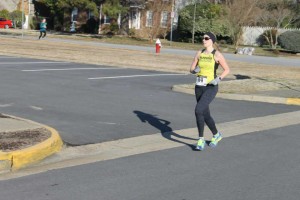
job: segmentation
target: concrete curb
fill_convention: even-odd
[[[290,98],[280,97],[266,96],[252,95],[236,94],[218,93],[217,96],[218,98],[234,100],[252,101],[259,102],[273,103],[280,104],[292,105],[296,105],[300,106],[300,98]],[[172,88],[173,91],[185,93],[194,95],[194,89],[190,88],[188,88],[184,85],[174,85]]]
[[[31,123],[37,124],[51,132],[51,136],[49,138],[42,142],[37,144],[30,147],[15,151],[4,152],[0,151],[0,173],[2,173],[10,171],[14,171],[25,167],[35,163],[53,154],[58,152],[62,149],[63,143],[57,131],[54,129],[48,126],[41,124],[28,120],[12,116],[8,116],[16,119],[26,121],[26,122]]]

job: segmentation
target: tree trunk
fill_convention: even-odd
[[[263,34],[263,35],[267,41],[270,47],[271,47],[271,43],[269,38],[268,35]]]
[[[240,41],[240,38],[242,34],[242,28],[238,28],[238,29],[235,35],[235,40],[234,45],[235,43],[235,49],[237,49],[239,45]]]
[[[101,28],[102,14],[102,4],[100,4],[99,13],[99,23],[98,34],[101,34],[101,30],[102,32]]]

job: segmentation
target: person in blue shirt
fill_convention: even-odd
[[[46,30],[47,26],[46,19],[43,19],[41,23],[40,24],[40,33],[39,40],[42,36],[43,39],[46,35]]]

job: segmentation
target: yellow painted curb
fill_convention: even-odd
[[[300,105],[300,98],[288,98],[287,100],[287,104],[292,105]]]
[[[1,152],[0,150],[0,171],[9,171],[7,170],[13,171],[25,167],[29,165],[37,162],[53,154],[54,153],[58,152],[62,149],[63,143],[57,131],[54,129],[50,127],[44,125],[43,127],[47,129],[51,132],[51,137],[46,140],[36,145],[20,150],[8,152]]]

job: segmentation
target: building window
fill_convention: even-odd
[[[167,28],[165,27],[167,27],[168,19],[168,12],[167,11],[163,11],[161,14],[161,27]]]
[[[153,12],[151,11],[147,11],[146,26],[147,27],[152,27],[153,23]]]
[[[94,14],[90,9],[88,12],[88,17],[89,19],[94,18]]]
[[[110,24],[111,20],[110,17],[109,17],[105,15],[104,18],[104,24]]]
[[[78,15],[78,8],[73,8],[71,16],[71,20],[72,22],[77,21]]]
[[[140,12],[137,10],[132,10],[130,13],[129,24],[129,28],[141,29],[140,28]]]

